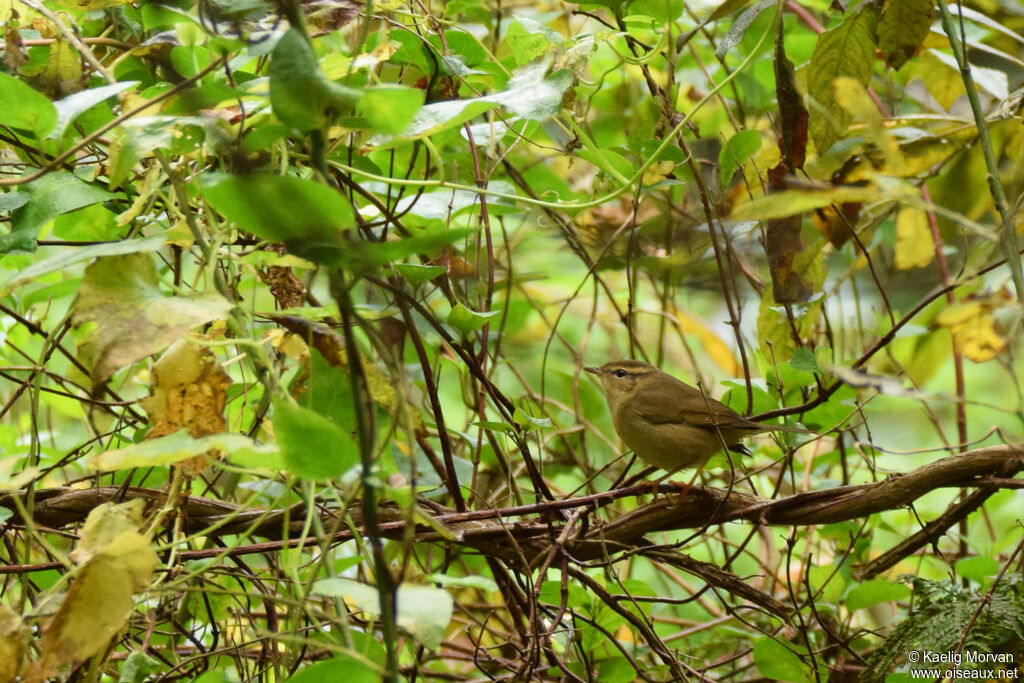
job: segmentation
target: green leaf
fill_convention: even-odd
[[[915,54],[928,34],[934,19],[935,7],[933,0],[901,0],[897,2],[886,2],[877,27],[879,48],[891,67],[898,70]]]
[[[425,96],[424,91],[403,86],[392,85],[372,88],[365,90],[359,102],[358,110],[367,120],[373,131],[386,134],[398,134],[410,124],[423,104]]]
[[[639,15],[653,18],[656,22],[664,24],[674,20],[680,15],[683,9],[683,4],[674,0],[634,0],[630,5],[628,11],[629,15]]]
[[[593,601],[587,590],[577,582],[569,582],[567,586],[556,580],[547,580],[542,583],[538,596],[541,602],[553,605],[565,604],[575,609],[590,611]],[[566,594],[563,598],[563,588]]]
[[[721,174],[721,185],[723,189],[729,186],[736,171],[760,149],[761,143],[761,136],[759,131],[752,129],[738,132],[730,138],[722,148],[719,154],[719,163]]]
[[[26,84],[22,80],[5,73],[0,73],[0,125],[32,132],[39,138],[45,138],[57,125],[58,117],[57,109],[49,99]]]
[[[828,565],[810,567],[808,571],[808,582],[815,594],[821,600],[830,604],[840,601],[845,583],[842,573],[837,571],[834,565]]]
[[[359,91],[336,84],[323,74],[312,46],[300,30],[291,27],[279,40],[272,53],[269,71],[271,104],[274,114],[284,123],[302,132],[323,128],[340,115],[352,113],[363,94]]]
[[[728,32],[718,42],[715,49],[715,54],[720,60],[724,60],[727,54],[741,42],[748,29],[765,10],[778,6],[776,0],[760,0],[757,4],[743,12],[738,18],[734,20]],[[741,0],[737,2],[728,0],[713,13],[712,18],[720,18],[746,4],[750,0]],[[726,7],[730,8],[728,12],[722,12]]]
[[[438,276],[447,272],[446,268],[442,266],[430,265],[408,264],[393,264],[394,269],[410,284],[414,287],[419,286]]]
[[[901,600],[910,596],[911,592],[909,586],[880,579],[876,579],[859,584],[850,589],[846,596],[845,603],[848,610],[853,611],[881,603],[889,603]]]
[[[236,680],[234,676],[229,676],[226,672],[217,670],[219,671],[207,671],[196,679],[194,683],[232,683]]]
[[[809,349],[805,347],[800,347],[795,351],[793,356],[789,362],[795,370],[812,373],[821,372],[813,352]]]
[[[602,683],[631,683],[637,679],[635,670],[629,660],[623,657],[618,657],[596,661],[596,668],[597,675],[596,679]],[[586,675],[585,671],[579,671],[580,674]]]
[[[576,153],[579,157],[593,164],[602,170],[606,174],[613,177],[616,173],[620,176],[627,178],[632,177],[636,170],[632,162],[617,152],[608,149],[594,150],[581,149]]]
[[[174,7],[150,3],[142,4],[140,14],[143,26],[148,31],[157,28],[174,25],[180,23],[186,23],[195,24],[197,19],[188,15],[184,10]]]
[[[23,458],[17,457],[0,458],[0,491],[16,491],[31,483],[39,474],[39,467],[25,466]],[[0,524],[7,519],[7,508],[0,507]]]
[[[725,0],[725,2],[721,3],[709,17],[709,21],[715,21],[725,17],[735,12],[749,4],[752,0]]]
[[[334,655],[331,659],[316,662],[302,668],[288,679],[288,683],[323,683],[327,681],[345,681],[345,683],[376,683],[382,680],[381,672],[366,662],[344,655]]]
[[[629,0],[591,0],[591,2],[581,3],[581,7],[584,9],[595,6],[605,7],[617,11]]]
[[[113,140],[107,165],[110,186],[117,186],[123,184],[140,160],[153,154],[155,150],[165,150],[172,156],[182,156],[196,149],[203,141],[204,120],[193,117],[178,117],[153,115],[127,120],[112,133]]]
[[[874,7],[869,3],[863,3],[845,18],[841,24],[819,36],[805,76],[809,95],[816,104],[811,110],[810,131],[819,155],[825,153],[834,142],[845,137],[850,115],[835,101],[832,86],[833,80],[841,76],[847,76],[866,86],[871,76],[875,49],[875,28],[877,17]]]
[[[480,193],[472,190],[445,191],[425,192],[421,194],[408,197],[398,202],[396,206],[396,212],[403,214],[407,213],[424,218],[445,220],[478,207],[480,200]],[[487,184],[487,190],[512,195],[516,194],[516,188],[505,181],[494,181]],[[507,210],[513,201],[500,197],[492,197],[488,199],[489,211]]]
[[[290,253],[321,263],[334,263],[342,258],[340,251],[347,247],[342,232],[355,224],[351,203],[334,189],[324,184],[291,176],[205,174],[201,180],[201,193],[214,207],[242,229],[264,239],[285,243]]]
[[[125,255],[101,257],[87,268],[78,297],[73,305],[73,321],[76,326],[93,322],[93,327],[80,345],[81,358],[91,368],[93,381],[97,383],[104,381],[118,369],[163,349],[195,326],[226,317],[234,305],[215,292],[205,293],[189,296],[168,297],[160,290],[158,278],[151,255],[144,253],[130,253]]]
[[[431,586],[404,583],[399,586],[396,593],[398,625],[424,645],[431,649],[438,648],[453,614],[453,598],[447,591]],[[345,578],[328,578],[316,582],[311,589],[313,594],[346,599],[360,611],[379,617],[380,613],[379,593],[376,587]]]
[[[172,434],[118,449],[95,453],[88,458],[87,465],[93,469],[100,471],[114,471],[128,469],[170,465],[208,452],[215,449],[228,453],[233,457],[271,456],[275,451],[271,448],[256,445],[250,438],[240,434],[228,433],[216,434],[200,438],[194,438],[182,430]]]
[[[327,480],[336,478],[360,462],[357,439],[329,419],[313,411],[301,407],[286,399],[274,400],[273,427],[287,470],[300,477],[317,480]]]
[[[79,248],[63,250],[52,257],[34,264],[24,269],[0,286],[0,298],[7,296],[20,286],[33,281],[46,274],[63,270],[74,264],[100,257],[149,252],[159,249],[164,243],[164,235],[157,235],[147,238],[95,245]]]
[[[798,647],[793,645],[787,646],[772,638],[761,638],[755,642],[753,649],[754,659],[757,670],[761,675],[770,680],[803,683],[815,680],[809,668],[804,662],[791,648]]]
[[[58,139],[62,136],[66,128],[80,115],[96,105],[123,91],[138,85],[139,81],[126,81],[82,91],[70,95],[53,103],[58,115],[54,130],[49,134],[49,138]]]
[[[573,83],[574,75],[570,70],[562,69],[545,78],[549,64],[546,60],[526,67],[515,73],[508,81],[506,90],[478,98],[438,102],[423,106],[417,113],[410,125],[397,137],[376,136],[367,143],[384,150],[407,140],[423,138],[457,126],[499,105],[524,119],[539,120],[549,118],[559,112],[565,92]]]
[[[25,204],[30,198],[29,194],[24,192],[8,190],[4,192],[0,193],[0,211],[9,212],[19,208]]]
[[[180,75],[189,78],[193,77],[210,64],[211,58],[209,50],[202,46],[196,45],[178,45],[172,48],[170,55],[171,64]]]
[[[375,136],[368,143],[382,149],[387,149],[407,140],[424,138],[457,126],[497,106],[497,104],[485,98],[470,99],[436,102],[423,106],[406,129],[399,135],[393,138]]]
[[[999,573],[1000,567],[999,563],[994,559],[990,557],[972,557],[968,558],[964,558],[956,562],[955,567],[956,572],[962,576],[978,583],[984,583],[986,579]]]
[[[522,426],[529,429],[546,429],[553,427],[553,422],[548,418],[539,418],[531,416],[521,409],[517,407],[514,412],[512,420]]]
[[[543,120],[555,115],[560,111],[564,94],[573,83],[574,75],[569,69],[560,69],[546,76],[548,65],[543,61],[535,65],[529,66],[517,72],[510,78],[504,91],[489,96],[490,100],[502,105],[514,114],[529,120]]]
[[[519,18],[509,25],[504,39],[517,65],[522,65],[530,62],[546,53],[552,46],[548,38],[540,32],[528,31]]]
[[[310,373],[306,392],[299,397],[298,401],[301,406],[309,409],[330,420],[342,429],[350,433],[356,429],[355,406],[351,391],[351,384],[348,374],[340,367],[331,365],[321,352],[314,348],[310,355]]]
[[[419,233],[403,239],[380,242],[370,242],[359,238],[347,229],[354,224],[352,207],[345,197],[326,185],[290,176],[206,174],[201,181],[201,192],[212,205],[242,229],[268,240],[284,242],[290,253],[323,265],[348,268],[356,272],[372,269],[420,253],[429,253],[476,232],[477,227]]]
[[[446,322],[464,335],[468,335],[482,328],[490,318],[500,314],[500,311],[480,312],[471,311],[459,302],[449,314]]]
[[[421,35],[393,26],[390,35],[391,42],[400,47],[390,56],[389,63],[400,66],[409,65],[415,66],[424,73],[429,73],[431,68],[430,61],[426,55],[427,48]]]
[[[89,205],[114,199],[116,196],[94,185],[85,182],[69,172],[63,171],[57,171],[47,174],[25,185],[21,190],[29,196],[27,203],[12,213],[11,222],[13,230],[37,233],[48,222],[57,216]]]
[[[37,238],[39,233],[34,230],[16,230],[0,236],[0,255],[7,254],[31,254],[35,252],[38,247]]]
[[[472,423],[473,426],[492,431],[495,431],[508,434],[513,434],[517,430],[511,425],[503,422],[491,421],[479,421]]]
[[[57,216],[53,221],[52,235],[63,240],[87,242],[117,242],[126,230],[123,226],[117,224],[118,216],[100,203],[91,205]]]
[[[848,202],[868,202],[879,201],[884,196],[880,189],[874,186],[832,186],[819,190],[786,190],[762,196],[748,203],[739,205],[732,213],[731,218],[737,221],[777,219],[796,215],[834,204],[839,205]]]
[[[815,385],[815,376],[812,372],[799,369],[795,365],[792,358],[784,363],[777,364],[778,376],[778,380],[782,386],[789,392],[793,391],[798,387],[810,387]],[[803,347],[796,348],[795,354],[799,352]],[[770,371],[769,377],[774,377],[775,373]]]
[[[410,584],[400,585],[397,592],[397,619],[398,625],[427,647],[435,650],[439,648],[445,632],[452,618],[454,602],[451,595],[445,590],[431,586]]]

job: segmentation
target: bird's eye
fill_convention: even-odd
[[[614,374],[618,378],[624,378],[626,377],[628,373],[623,369],[617,369]]]

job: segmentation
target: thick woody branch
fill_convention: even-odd
[[[664,495],[653,502],[617,516],[606,513],[598,520],[595,513],[613,502],[651,490],[646,486],[635,486],[577,498],[502,509],[456,512],[424,501],[414,519],[431,519],[416,526],[413,541],[438,542],[471,549],[520,569],[535,568],[554,552],[563,554],[574,562],[607,561],[623,553],[645,555],[656,561],[670,563],[704,579],[708,583],[784,618],[791,610],[728,572],[656,545],[645,537],[652,532],[704,527],[727,522],[796,526],[836,523],[909,506],[921,496],[942,487],[975,488],[965,504],[956,504],[904,543],[883,555],[881,563],[860,569],[865,576],[874,575],[937,538],[999,488],[1018,488],[1022,480],[1012,478],[1024,468],[1024,444],[987,447],[941,459],[910,472],[892,475],[882,481],[809,492],[778,499],[766,499],[733,490],[693,487],[682,496]],[[206,535],[249,534],[271,539],[296,538],[302,532],[305,509],[300,505],[289,510],[265,510],[193,496],[186,499],[179,510],[186,531]],[[144,498],[152,507],[163,503],[165,493],[148,489],[109,487],[80,490],[61,488],[36,492],[32,518],[38,527],[58,528],[83,521],[91,509],[105,501]],[[387,538],[408,538],[408,513],[386,504],[381,507],[380,533]],[[567,530],[559,513],[567,508],[579,508],[581,522]],[[324,509],[319,512],[326,526],[340,511]],[[332,542],[343,542],[354,537],[349,529],[336,533]],[[10,499],[18,493],[0,494],[0,506],[15,509]],[[358,509],[349,510],[356,529],[360,528]],[[681,492],[682,486],[667,485],[661,490]],[[267,552],[266,544],[257,544],[252,552]]]
[[[877,482],[802,493],[778,499],[767,499],[731,490],[693,486],[681,500],[669,494],[649,504],[589,526],[567,539],[567,548],[576,557],[588,559],[603,556],[610,547],[635,544],[649,532],[700,527],[732,521],[744,521],[766,525],[819,525],[861,518],[879,512],[906,507],[922,495],[942,487],[990,489],[1019,487],[1021,480],[1011,478],[1024,468],[1024,444],[987,447],[941,459],[907,473],[896,474]],[[459,512],[426,503],[420,511],[432,518],[433,526],[419,525],[417,541],[444,541],[481,548],[513,538],[522,543],[539,537],[544,548],[561,530],[551,516],[554,511],[570,508],[601,508],[619,499],[631,497],[651,489],[646,486],[635,486],[588,496],[510,508]],[[301,505],[288,510],[266,510],[195,496],[187,497],[180,512],[190,533],[203,531],[214,525],[221,535],[247,530],[266,539],[294,535],[302,528],[305,511]],[[57,528],[81,522],[94,507],[107,501],[143,498],[152,506],[163,502],[164,492],[145,488],[111,486],[80,490],[63,487],[36,491],[32,518],[38,526]],[[397,538],[405,533],[404,515],[395,507],[391,512],[383,511],[384,534]],[[15,508],[10,499],[20,492],[0,494],[0,507]],[[662,485],[661,491],[681,491],[679,485]],[[320,512],[326,523],[335,513],[326,509]],[[282,524],[287,515],[292,521],[286,534]]]

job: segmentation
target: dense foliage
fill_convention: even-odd
[[[503,2],[499,1],[209,0],[0,0],[4,37],[0,92],[0,377],[0,572],[0,681],[557,680],[910,680],[913,651],[992,653],[1006,671],[1024,662],[1020,490],[1022,268],[1018,245],[1024,193],[1024,21],[1014,0],[934,6],[929,0]],[[718,454],[699,472],[662,485],[620,446],[597,382],[581,368],[621,357],[646,359],[744,412],[810,429],[751,441],[751,458]]]

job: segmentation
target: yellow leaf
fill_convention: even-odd
[[[28,639],[28,631],[23,622],[22,617],[4,603],[0,603],[0,682],[15,681],[20,670]]]
[[[15,0],[0,0],[0,22],[5,24],[11,19],[14,3],[15,5]]]
[[[28,484],[39,475],[40,468],[36,467],[31,467],[21,468],[22,458],[10,457],[8,458],[0,458],[0,491],[15,491],[22,488]]]
[[[955,101],[966,93],[962,78],[959,73],[937,57],[934,49],[930,49],[921,53],[916,60],[915,73],[920,76],[927,90],[944,109],[949,109]]]
[[[931,263],[934,252],[934,247],[925,212],[915,208],[904,208],[899,213],[896,220],[896,230],[895,264],[897,269],[904,270],[925,267]]]
[[[886,162],[886,174],[900,176],[902,161],[899,147],[895,139],[886,130],[883,119],[875,103],[871,98],[865,86],[857,80],[846,76],[840,76],[832,81],[834,101],[847,112],[852,120],[860,124],[858,128],[866,141],[873,144],[884,155]]]
[[[38,76],[40,88],[55,99],[64,97],[82,90],[86,87],[88,78],[84,73],[81,59],[76,50],[64,41],[59,39],[51,46],[49,58],[44,69]]]
[[[143,588],[149,580],[157,564],[157,557],[148,540],[136,531],[125,530],[114,538],[79,570],[60,607],[44,628],[40,641],[40,657],[26,672],[25,681],[41,681],[56,674],[66,664],[83,661],[102,649],[125,625],[134,607],[133,593]]]
[[[766,220],[796,215],[831,205],[861,202],[876,202],[885,199],[898,199],[899,191],[893,196],[883,188],[871,185],[863,186],[841,186],[823,185],[818,187],[784,190],[760,197],[744,204],[738,204],[732,212],[731,217],[735,221]]]
[[[681,334],[690,339],[696,339],[707,356],[730,377],[742,376],[742,370],[731,349],[706,323],[674,307],[670,302],[667,312],[673,317]]]
[[[978,317],[983,313],[984,309],[981,302],[976,300],[972,300],[951,305],[942,311],[936,318],[936,323],[941,326],[952,329],[970,323],[971,320]]]
[[[184,249],[190,249],[195,242],[194,234],[189,227],[186,220],[182,219],[175,224],[168,230],[164,233],[165,237],[165,243],[168,245],[178,246]]]
[[[152,195],[160,186],[164,182],[163,167],[158,164],[154,164],[147,173],[142,183],[138,185],[137,196],[129,208],[117,216],[116,225],[121,226],[128,225],[148,208],[152,200]],[[178,244],[186,249],[192,246],[191,241],[186,244]],[[179,223],[185,223],[184,218]],[[191,232],[187,233],[191,238]]]
[[[980,326],[974,329],[969,337],[964,341],[964,354],[976,362],[982,362],[993,359],[1008,343],[995,332],[995,323],[990,315],[986,315]]]
[[[165,348],[180,338],[193,327],[227,316],[233,305],[219,294],[211,293],[171,297],[164,293],[151,253],[134,253],[101,257],[87,267],[73,307],[73,320],[76,327],[89,323],[89,332],[82,339],[79,349],[80,357],[92,368],[93,380],[97,385],[107,379],[117,370]]]
[[[984,362],[992,359],[1005,347],[1006,342],[996,331],[994,318],[991,314],[992,307],[1000,303],[999,294],[984,299],[968,301],[952,305],[937,316],[936,324],[948,328],[953,337],[955,348],[973,362]]]
[[[674,162],[667,160],[654,162],[644,173],[642,179],[643,185],[652,185],[666,178],[668,174],[674,170],[675,166]]]
[[[845,76],[839,76],[832,81],[833,96],[836,102],[851,115],[853,120],[873,124],[881,124],[881,117],[876,106],[869,96],[865,87],[858,80]]]
[[[83,564],[112,544],[121,534],[127,531],[137,532],[141,526],[145,503],[144,499],[133,499],[120,504],[105,503],[96,507],[90,512],[82,529],[79,542],[76,547],[69,555],[70,559],[79,564]]]
[[[994,319],[987,315],[979,319],[976,325],[967,328],[955,337],[960,345],[963,353],[968,359],[978,363],[990,360],[996,356],[1005,346],[1005,342],[995,330]]]
[[[152,394],[140,402],[153,423],[153,428],[146,439],[172,434],[182,428],[187,429],[190,435],[197,438],[226,431],[227,427],[224,412],[226,401],[226,390],[231,384],[231,380],[210,349],[193,343],[187,338],[182,338],[172,344],[153,366]]]

